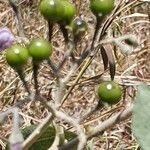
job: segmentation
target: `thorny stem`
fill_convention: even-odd
[[[79,65],[73,65],[71,68],[71,69],[67,75],[65,75],[67,76],[60,81],[64,84],[66,84],[68,82],[74,72],[78,66]]]

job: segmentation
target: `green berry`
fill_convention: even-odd
[[[44,17],[46,20],[54,22],[59,21],[61,19],[61,15],[64,13],[64,9],[62,5],[61,0],[42,0],[39,7],[41,13]]]
[[[115,104],[119,102],[122,96],[122,90],[120,86],[116,83],[113,81],[105,81],[101,83],[100,83],[97,90],[98,96],[100,101],[105,102],[109,104]]]
[[[6,59],[9,65],[14,68],[18,68],[23,66],[23,65],[27,63],[28,57],[29,59],[28,50],[26,48],[21,45],[17,44],[16,44],[14,45],[13,45],[9,48],[6,50]]]
[[[90,3],[90,8],[94,15],[98,16],[102,17],[100,16],[105,16],[106,15],[112,11],[114,6],[114,0],[91,0]]]
[[[70,24],[70,23],[73,19],[73,18],[75,15],[75,6],[66,0],[64,0],[62,1],[62,5],[64,8],[64,13],[61,14],[61,21],[67,23],[65,24]]]
[[[73,20],[71,24],[72,31],[75,36],[83,36],[87,30],[88,29],[88,25],[87,24],[84,20],[80,18],[77,18]]]
[[[47,40],[43,39],[35,39],[33,40],[32,40],[28,46],[28,50],[30,55],[33,59],[33,60],[37,61],[41,61],[45,59],[47,59],[51,56],[52,52],[52,47],[51,45]]]

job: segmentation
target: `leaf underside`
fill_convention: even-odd
[[[137,95],[136,95],[133,109],[132,122],[132,129],[135,136],[139,144],[142,148],[144,150],[149,150],[150,148],[150,88],[147,86],[143,84],[138,87]]]

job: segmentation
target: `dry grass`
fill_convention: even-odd
[[[150,33],[150,16],[148,8],[148,4],[144,3],[135,7],[131,6],[124,10],[113,22],[111,26],[108,30],[108,38],[112,37],[112,33],[116,37],[126,34],[131,33],[135,34],[140,40],[140,46],[137,48],[127,57],[122,54],[119,49],[116,49],[118,58],[117,60],[117,71],[115,80],[124,86],[125,90],[123,100],[117,105],[110,107],[106,107],[96,113],[86,121],[85,126],[89,124],[93,126],[96,124],[109,117],[114,113],[131,104],[136,90],[135,85],[137,85],[143,81],[150,85],[150,39],[149,41]],[[94,93],[96,85],[98,84],[100,79],[95,77],[103,72],[103,65],[98,53],[97,56],[89,67],[79,83],[71,93],[63,107],[66,112],[76,118],[85,114],[86,111],[93,106],[96,102],[95,94]],[[14,71],[7,64],[4,56],[5,52],[0,54],[0,107],[1,111],[4,111],[26,95],[23,85]],[[127,150],[136,149],[138,146],[131,132],[131,120],[129,119],[121,124],[117,125],[111,129],[104,132],[102,136],[94,138],[94,149],[106,150],[108,149],[112,150],[123,149]],[[42,36],[47,37],[47,29],[45,20],[41,16],[38,11],[38,4],[36,0],[33,0],[33,4],[30,4],[31,1],[20,0],[20,7],[25,36],[29,39]],[[47,111],[39,104],[34,105],[30,103],[23,107],[20,111],[24,121],[23,126],[29,125],[32,122],[38,123],[47,115]],[[0,0],[0,27],[6,26],[11,29],[15,36],[18,36],[14,14],[11,8],[6,0]],[[52,98],[50,92],[54,81],[56,80],[51,76],[51,71],[45,62],[41,66],[39,76],[40,85],[42,94],[49,100]],[[89,11],[87,6],[89,5],[87,0],[81,1],[80,13],[84,19],[89,23],[89,31],[79,48],[79,50],[86,45],[87,41],[89,42],[92,36],[95,20],[93,16]],[[62,58],[64,54],[64,45],[62,35],[56,26],[53,40],[53,44],[55,51],[52,57],[54,63],[58,64],[58,60]],[[0,129],[1,134],[0,137],[6,137],[11,131],[11,115],[7,122]],[[26,77],[31,89],[33,89],[32,70],[29,64],[26,68]],[[65,76],[70,65],[70,61],[67,62],[61,71],[63,76]],[[109,75],[107,71],[103,76],[104,79],[109,79]],[[78,71],[72,78],[72,81],[77,75]],[[3,147],[3,143],[1,140],[0,143],[1,147]],[[69,82],[68,87],[73,83]],[[77,6],[80,1],[76,1]],[[67,128],[67,124],[63,126]]]

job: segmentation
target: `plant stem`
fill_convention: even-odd
[[[14,12],[16,17],[16,21],[19,34],[19,35],[22,39],[22,41],[25,37],[23,29],[23,25],[22,25],[20,11],[18,9],[17,2],[13,2],[13,0],[9,0],[9,2]]]
[[[113,126],[129,118],[132,114],[133,105],[130,106],[122,111],[119,112],[111,117],[104,121],[100,124],[95,127],[91,127],[90,131],[87,134],[87,138],[90,139],[96,135],[99,135],[104,131],[111,128]],[[59,150],[64,150],[73,148],[74,146],[78,144],[79,140],[76,138],[74,139],[68,143],[62,146],[62,148],[61,146]]]
[[[58,68],[57,68],[51,60],[52,59],[47,59],[47,62],[51,69],[52,69],[53,73],[54,76],[58,78],[59,78]]]
[[[66,46],[69,41],[68,35],[68,31],[65,27],[65,24],[59,23],[60,29],[61,30],[64,37],[65,42]]]
[[[23,150],[28,150],[31,145],[35,142],[36,142],[36,141],[43,133],[44,132],[45,132],[47,128],[48,128],[50,124],[53,119],[53,116],[50,114],[48,114],[48,115],[41,123],[33,132],[33,133],[30,134],[28,138],[24,141],[22,146],[23,148]]]
[[[94,34],[91,45],[91,51],[93,49],[94,43],[96,39],[100,26],[103,20],[103,17],[96,16],[96,22]]]
[[[34,83],[34,87],[36,91],[36,94],[39,95],[39,93],[38,86],[39,88],[38,84],[37,75],[38,75],[39,63],[33,60],[32,64],[33,62],[33,73]]]
[[[49,21],[48,22],[48,38],[50,42],[51,42],[53,30],[53,23]]]
[[[24,86],[29,95],[31,94],[28,86],[26,81],[25,80],[24,73],[23,75],[23,70],[22,69],[18,69],[16,70],[19,76],[19,77],[23,83]]]
[[[65,51],[66,51],[64,56],[62,60],[59,64],[58,67],[57,72],[61,72],[60,71],[65,63],[69,56],[74,57],[70,55],[73,55],[74,44],[70,41],[71,42],[68,41],[65,46]]]

